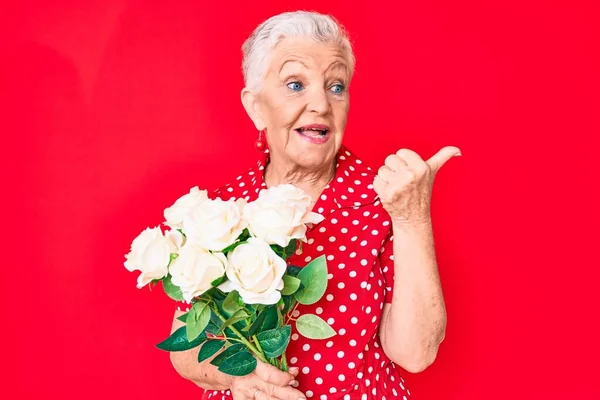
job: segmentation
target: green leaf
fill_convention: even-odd
[[[188,313],[186,320],[186,326],[188,342],[194,340],[200,333],[204,331],[210,320],[211,315],[211,311],[209,305],[203,302],[196,302]]]
[[[230,317],[225,321],[221,327],[220,326],[219,333],[220,333],[227,327],[238,322],[250,317],[246,309],[239,309]]]
[[[308,338],[313,339],[326,339],[335,336],[336,334],[335,330],[321,318],[315,315],[311,314],[305,314],[296,319],[296,327],[299,333]]]
[[[240,352],[226,359],[219,365],[218,370],[226,374],[233,376],[244,376],[249,374],[253,372],[257,365],[257,360],[253,355],[246,351]]]
[[[227,318],[231,316],[231,314],[227,313],[223,308],[223,304],[225,297],[222,298],[224,299],[213,299],[215,304],[216,304],[218,312],[224,317]]]
[[[203,343],[206,339],[205,333],[202,333],[196,338],[192,341],[187,341],[186,326],[183,326],[171,334],[168,338],[156,345],[156,347],[162,350],[171,352],[178,351],[183,351],[191,349],[196,347]]]
[[[291,239],[289,243],[283,250],[282,258],[285,260],[291,256],[296,251],[298,239]]]
[[[259,331],[263,324],[266,316],[268,314],[265,312],[261,312],[256,319],[249,328],[247,332],[249,337],[257,334],[255,333]]]
[[[238,246],[247,243],[247,240],[249,236],[249,234],[245,235],[243,232],[237,240],[237,241],[228,246],[224,249],[221,252],[226,255],[228,253],[232,251]]]
[[[149,283],[149,287],[150,291],[155,288],[160,281],[162,281],[162,279],[154,279]]]
[[[250,237],[250,233],[248,229],[248,228],[245,228],[238,238],[238,240],[242,241],[243,242],[248,241],[246,240]]]
[[[271,244],[270,247],[276,255],[282,258],[283,258],[283,251],[284,251],[282,247],[275,244]]]
[[[283,314],[287,314],[289,312],[293,309],[297,302],[295,298],[291,295],[289,296],[282,296],[282,297],[284,301],[284,307],[282,311]]]
[[[253,336],[258,332],[262,332],[276,328],[278,325],[278,319],[276,306],[269,306],[262,311],[258,316],[252,325],[248,333],[249,336]]]
[[[223,308],[228,314],[233,315],[238,309],[242,308],[239,303],[240,298],[239,294],[236,290],[232,290],[234,291],[229,292],[224,301],[222,306]]]
[[[226,279],[226,275],[224,275],[219,278],[218,278],[211,282],[211,286],[214,287],[215,287],[221,284]]]
[[[279,327],[279,321],[283,321],[283,316],[281,310],[280,306],[279,308],[278,306],[276,309],[277,312],[278,324]]]
[[[302,268],[297,266],[292,265],[288,265],[286,269],[286,274],[295,277],[297,277]]]
[[[257,337],[262,348],[266,356],[270,358],[280,356],[285,350],[289,343],[291,332],[291,325],[285,325],[283,327],[266,331],[259,333]]]
[[[218,335],[223,322],[216,314],[211,312],[210,320],[206,328],[205,327],[205,332],[208,332],[214,335]]]
[[[186,320],[188,313],[186,313],[176,318],[182,322],[186,323]]]
[[[201,346],[198,356],[198,362],[200,363],[211,357],[223,348],[225,342],[221,340],[209,340]]]
[[[171,279],[171,275],[167,275],[162,281],[164,291],[170,298],[176,301],[182,301],[184,300],[182,292],[180,288],[172,283]]]
[[[297,291],[294,295],[297,300],[300,304],[308,305],[316,303],[325,293],[327,286],[327,269],[325,256],[320,256],[312,261],[299,272],[297,277],[300,279],[304,287],[303,289]]]
[[[281,292],[282,295],[290,295],[296,292],[299,288],[301,282],[300,279],[294,277],[289,275],[284,275],[283,278],[284,283],[284,287],[282,291]]]
[[[209,291],[205,293],[208,294],[211,299],[216,300],[223,301],[225,298],[226,296],[227,295],[220,290],[215,288],[211,289],[209,289]]]
[[[236,354],[240,352],[248,352],[244,344],[240,343],[235,343],[228,347],[211,361],[210,364],[217,366],[219,366],[222,362]]]
[[[244,319],[233,324],[233,328],[234,326],[247,340],[248,336],[248,330],[244,331],[244,329],[248,326],[249,322],[249,320],[248,319]],[[234,334],[232,335],[228,335],[230,334],[226,332],[227,336],[232,336],[238,339],[238,336]]]

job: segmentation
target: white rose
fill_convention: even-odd
[[[141,271],[137,281],[137,287],[141,288],[155,279],[161,279],[165,277],[168,272],[167,268],[170,260],[170,253],[176,253],[183,240],[183,236],[178,231],[168,231],[165,237],[159,227],[146,229],[132,241],[130,252],[125,256],[126,260],[124,266],[131,272],[137,270]]]
[[[320,222],[325,218],[321,215],[313,212],[309,209],[312,198],[299,188],[289,184],[284,184],[266,189],[261,191],[257,200],[246,205],[243,215],[249,224],[249,230],[254,236],[262,239],[270,244],[276,244],[283,247],[287,246],[291,239],[305,240],[307,224]]]
[[[170,230],[165,233],[165,237],[171,246],[172,249],[174,249],[173,253],[177,253],[182,246],[184,245],[186,240],[184,236],[177,230]]]
[[[189,243],[198,245],[206,249],[216,251],[221,251],[235,242],[248,224],[242,218],[242,212],[243,208],[246,203],[243,199],[224,201],[219,198],[213,200],[208,200],[196,206],[187,214],[183,217],[183,230]]]
[[[285,286],[282,278],[286,271],[286,262],[274,252],[266,242],[255,238],[249,238],[247,242],[236,247],[232,252],[228,253],[228,263],[226,269],[226,273],[228,280],[218,286],[222,291],[227,292],[237,290],[245,304],[263,304],[268,305],[277,303],[281,297],[280,291]]]
[[[189,193],[184,195],[177,200],[172,206],[165,209],[164,216],[166,220],[165,224],[173,229],[182,229],[183,225],[182,226],[183,217],[194,207],[208,199],[207,190],[200,190],[197,186],[190,189]]]
[[[187,244],[180,249],[178,258],[173,261],[169,269],[171,276],[171,282],[180,288],[184,298],[187,302],[191,302],[193,298],[202,294],[211,288],[211,283],[224,275],[227,261],[225,257],[222,253],[212,253],[196,245]]]

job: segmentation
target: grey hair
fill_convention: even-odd
[[[350,66],[350,74],[354,72],[355,58],[350,40],[347,33],[334,17],[315,12],[303,11],[296,11],[282,13],[274,16],[261,23],[252,33],[244,43],[242,47],[243,56],[242,67],[245,85],[252,92],[259,92],[268,68],[269,57],[271,52],[284,37],[307,37],[321,43],[333,42],[338,45],[346,52]]]

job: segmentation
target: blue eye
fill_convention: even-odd
[[[336,94],[340,94],[344,91],[345,87],[343,84],[337,84],[331,87],[332,91]]]
[[[295,81],[287,84],[287,87],[292,90],[295,91],[299,91],[303,89],[302,83]]]

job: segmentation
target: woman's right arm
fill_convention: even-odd
[[[173,366],[178,373],[184,378],[207,390],[226,390],[230,388],[232,376],[220,372],[216,366],[209,363],[216,355],[201,363],[198,363],[197,358],[201,346],[197,347],[186,351],[174,352],[170,352],[170,358]],[[171,333],[184,325],[183,321],[176,319],[185,313],[177,310],[174,316]]]
[[[284,400],[302,400],[306,398],[303,393],[293,388],[297,383],[295,379],[299,371],[291,368],[289,373],[280,370],[270,365],[258,361],[258,365],[253,373],[242,377],[234,377],[220,372],[216,366],[209,363],[217,354],[201,363],[196,360],[201,346],[189,350],[170,353],[171,361],[176,371],[184,378],[194,383],[205,390],[230,390],[234,399],[254,399],[254,395],[257,389],[261,391],[262,398],[272,398]],[[172,332],[185,324],[177,319],[177,318],[185,313],[176,310],[173,321]]]

